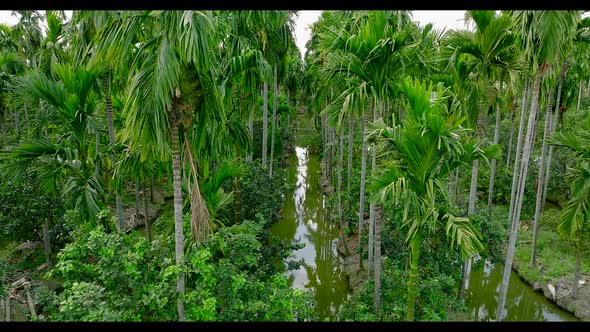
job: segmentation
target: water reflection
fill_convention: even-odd
[[[504,313],[504,321],[576,321],[577,319],[571,314],[559,308],[547,299],[541,294],[533,290],[530,286],[520,279],[516,273],[512,272],[510,278],[509,286]],[[473,269],[470,279],[470,287],[466,294],[466,302],[472,313],[475,316],[481,321],[491,321],[495,319],[496,308],[499,298],[500,286],[502,278],[503,268],[502,264],[492,264],[485,260],[483,268]]]
[[[295,257],[301,264],[298,270],[287,271],[287,275],[294,288],[304,288],[312,291],[316,301],[316,309],[321,319],[333,319],[350,292],[348,281],[343,269],[343,261],[337,253],[338,230],[336,224],[328,221],[325,210],[326,200],[322,193],[319,183],[320,179],[320,163],[317,157],[309,153],[308,144],[311,136],[309,131],[305,132],[301,131],[295,136],[295,154],[291,155],[288,161],[288,181],[296,184],[292,193],[288,195],[283,208],[282,220],[272,226],[272,232],[283,239],[297,243],[302,243],[306,246],[294,252]],[[304,121],[300,121],[298,126],[304,126]]]

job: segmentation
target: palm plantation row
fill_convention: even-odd
[[[7,220],[30,215],[32,233],[42,227],[47,267],[54,268],[49,231],[70,227],[71,241],[52,246],[61,249],[50,279],[59,282],[56,307],[50,317],[59,320],[278,320],[313,319],[307,292],[289,289],[281,273],[268,261],[275,244],[262,232],[274,219],[280,204],[283,149],[287,148],[296,108],[306,109],[316,121],[326,180],[336,188],[335,222],[356,234],[373,291],[371,310],[375,319],[425,319],[419,287],[426,257],[433,249],[452,258],[449,269],[461,269],[462,281],[458,296],[468,287],[473,258],[486,252],[489,242],[473,218],[482,208],[490,222],[498,199],[495,177],[507,174],[512,182],[507,196],[509,236],[503,257],[505,268],[496,318],[502,321],[508,282],[528,188],[534,187],[534,233],[530,265],[535,263],[535,244],[550,182],[552,159],[566,146],[573,150],[568,172],[572,186],[559,228],[577,247],[579,277],[590,202],[588,112],[581,109],[584,86],[589,77],[588,48],[590,21],[578,11],[468,11],[466,15],[474,30],[435,31],[431,25],[417,26],[406,11],[325,11],[313,28],[304,63],[294,43],[292,11],[74,11],[70,21],[61,12],[46,11],[47,29],[41,34],[41,12],[20,10],[20,22],[14,27],[2,26],[0,65],[2,69],[1,111],[3,179],[23,188],[33,178],[39,186],[8,198],[36,208],[3,210],[2,228],[27,231]],[[381,313],[389,305],[382,301],[382,273],[389,268],[381,250],[400,234],[404,241],[396,250],[404,253],[406,287],[403,317]],[[169,227],[152,228],[148,200],[158,186],[171,189],[173,201]],[[134,193],[135,218],[144,219],[146,240],[129,230],[123,211],[129,191]],[[583,121],[570,129],[558,124],[573,112]],[[489,164],[487,194],[478,201],[477,193]],[[401,219],[395,234],[383,232],[397,215]],[[468,182],[468,198],[464,205],[459,187]],[[502,120],[510,121],[509,132],[500,132]],[[143,302],[139,312],[125,304]],[[360,166],[360,179],[352,177],[356,166]],[[531,168],[538,170],[534,180],[528,172]],[[101,298],[103,291],[114,297]]]
[[[383,204],[391,204],[392,209],[401,209],[406,244],[409,248],[409,269],[406,319],[414,320],[420,255],[425,241],[432,241],[445,233],[452,247],[457,246],[463,254],[463,282],[460,293],[468,287],[472,258],[483,249],[481,236],[468,220],[476,211],[480,162],[490,162],[486,213],[492,217],[495,177],[501,156],[499,145],[502,114],[511,114],[510,139],[504,157],[512,179],[509,207],[510,235],[504,258],[505,266],[496,319],[502,319],[521,215],[527,176],[536,137],[544,128],[536,187],[531,262],[534,266],[539,217],[544,208],[554,144],[559,143],[577,151],[581,159],[570,175],[575,183],[559,230],[577,243],[587,231],[588,190],[584,154],[588,147],[581,134],[576,144],[570,131],[568,140],[559,135],[552,136],[565,112],[577,100],[576,112],[580,112],[582,89],[588,77],[588,18],[582,19],[581,12],[520,11],[496,13],[492,11],[467,11],[466,18],[474,27],[472,31],[452,30],[442,34],[430,26],[415,26],[406,12],[373,12],[325,12],[314,28],[306,60],[308,66],[305,84],[313,95],[311,106],[321,120],[327,172],[329,177],[338,151],[336,195],[342,196],[342,163],[343,139],[348,126],[348,178],[350,183],[354,125],[367,135],[362,136],[360,199],[351,200],[358,205],[358,233],[362,234],[366,208],[365,197],[370,195],[368,243],[361,242],[359,248],[368,250],[368,271],[374,270],[374,311],[378,318],[381,302],[381,235]],[[466,212],[457,205],[456,194],[460,171],[469,168],[469,195]],[[523,98],[518,131],[514,129],[519,95]],[[368,150],[372,155],[368,189],[363,185],[367,176]],[[575,296],[579,277],[582,251],[580,247],[574,291]],[[564,82],[566,76],[575,83],[565,93]],[[339,219],[342,223],[342,203],[338,200]],[[539,111],[541,102],[546,104],[546,114]],[[538,118],[545,118],[544,124],[537,124]],[[488,113],[493,116],[487,129]]]

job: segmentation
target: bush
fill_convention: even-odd
[[[241,220],[252,220],[256,219],[256,214],[260,212],[262,216],[269,224],[279,220],[279,209],[285,198],[286,193],[289,188],[286,179],[286,169],[282,168],[277,168],[273,170],[273,179],[269,178],[267,169],[261,166],[260,162],[256,160],[246,166],[246,172],[241,182]]]
[[[76,232],[74,241],[66,246],[59,255],[60,260],[51,275],[62,279],[64,288],[46,308],[50,320],[67,321],[176,321],[176,277],[180,270],[172,261],[174,244],[171,237],[159,237],[150,243],[135,232],[125,236],[117,233],[106,234],[101,226],[91,230],[81,229]],[[186,291],[184,296],[186,320],[224,321],[305,320],[314,318],[311,295],[304,291],[290,289],[283,272],[270,274],[264,266],[270,263],[264,255],[260,239],[266,222],[260,215],[257,221],[246,221],[237,225],[222,228],[202,246],[189,245],[185,252],[185,262]]]

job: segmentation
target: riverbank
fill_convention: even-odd
[[[537,291],[541,293],[548,299],[564,310],[569,311],[582,321],[590,321],[590,274],[590,265],[583,260],[578,288],[578,299],[573,299],[571,295],[576,261],[572,244],[558,235],[556,229],[559,222],[559,210],[554,209],[545,211],[540,221],[539,234],[537,249],[536,266],[530,266],[532,234],[532,229],[530,221],[523,221],[519,233],[513,268],[524,281]]]

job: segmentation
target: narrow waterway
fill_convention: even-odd
[[[272,226],[271,232],[284,240],[305,245],[302,249],[294,251],[294,260],[300,262],[299,269],[287,271],[288,278],[293,288],[301,288],[310,290],[314,295],[317,312],[321,320],[335,320],[341,306],[348,297],[350,291],[347,277],[344,271],[344,261],[337,253],[338,229],[337,224],[329,221],[327,217],[326,206],[326,198],[322,193],[320,185],[320,175],[321,170],[319,158],[308,150],[314,131],[310,120],[305,115],[298,115],[296,122],[297,129],[294,139],[294,151],[288,159],[287,171],[289,184],[295,184],[295,188],[287,194],[282,213],[281,220]]]
[[[305,245],[302,249],[294,251],[294,260],[300,263],[299,269],[286,271],[292,287],[307,289],[314,294],[317,313],[322,320],[335,320],[339,310],[351,292],[345,272],[343,259],[337,254],[338,229],[337,224],[329,221],[327,217],[326,200],[320,186],[320,159],[308,150],[314,131],[310,119],[303,115],[298,115],[296,125],[297,130],[294,139],[294,152],[289,156],[287,170],[289,184],[295,184],[294,189],[288,193],[283,208],[281,220],[272,226],[271,232],[284,240]],[[505,321],[577,321],[576,317],[558,307],[519,278],[516,273],[512,271],[506,304]],[[503,264],[491,264],[486,262],[482,268],[474,268],[470,278],[470,286],[466,293],[466,303],[473,317],[480,321],[494,321],[503,269]]]
[[[504,321],[577,321],[578,319],[570,313],[561,309],[557,305],[550,301],[542,294],[536,291],[519,277],[513,270],[510,277],[504,316]],[[489,321],[494,320],[498,301],[504,266],[501,263],[491,264],[487,260],[482,268],[475,269],[471,272],[469,289],[466,293],[466,303],[474,317],[481,321]]]

